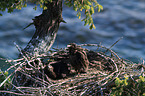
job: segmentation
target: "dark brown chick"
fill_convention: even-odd
[[[68,46],[69,52],[70,62],[72,66],[73,68],[74,66],[75,71],[79,73],[84,72],[86,72],[88,68],[89,62],[88,57],[87,59],[87,55],[83,48],[82,48],[78,46],[74,43],[71,43],[69,47]]]

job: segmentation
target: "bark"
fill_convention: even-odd
[[[34,27],[35,25],[36,30],[32,38],[29,42],[27,46],[24,48],[24,52],[32,56],[32,55],[45,53],[49,51],[49,50],[53,44],[55,40],[59,26],[60,22],[61,22],[63,21],[62,16],[62,0],[54,0],[51,2],[49,2],[49,0],[48,1],[48,3],[44,5],[48,6],[47,7],[47,9],[43,11],[41,15],[37,16],[33,19]]]

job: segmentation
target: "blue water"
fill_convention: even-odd
[[[59,47],[57,48],[66,47],[66,44],[74,42],[79,44],[84,43],[94,43],[98,44],[100,43],[105,46],[109,48],[111,45],[121,37],[123,37],[123,39],[116,44],[112,49],[122,58],[128,59],[135,62],[142,62],[142,60],[145,60],[145,0],[100,0],[98,1],[102,6],[103,4],[104,9],[102,12],[98,13],[96,12],[93,16],[96,29],[90,30],[89,31],[89,26],[84,26],[84,23],[76,17],[76,12],[75,12],[70,8],[66,8],[68,7],[64,6],[63,11],[63,16],[64,20],[68,23],[61,23],[60,28],[58,32],[57,38],[53,47]],[[39,9],[35,12],[32,5],[28,5],[28,7],[24,8],[21,10],[17,10],[10,14],[6,12],[4,12],[2,17],[0,17],[0,57],[5,58],[13,59],[17,58],[17,57],[19,53],[13,42],[16,42],[20,47],[24,48],[27,44],[35,31],[35,29],[33,25],[28,28],[24,30],[22,29],[25,27],[30,23],[31,23],[34,16],[38,16],[41,12],[43,10]]]

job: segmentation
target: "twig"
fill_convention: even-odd
[[[24,94],[26,93],[22,94],[18,93],[9,91],[2,91],[0,90],[1,93],[6,93],[18,95],[25,96],[32,96],[30,95],[34,96],[36,94]]]
[[[103,53],[105,53],[110,49],[122,39],[124,38],[122,37],[120,37],[120,39],[116,41],[113,45],[111,45],[109,49],[108,49]]]

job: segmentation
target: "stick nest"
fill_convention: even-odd
[[[119,88],[125,88],[123,87],[127,88],[121,91],[125,93],[120,93],[126,96],[127,92],[130,92],[130,96],[132,95],[145,94],[137,91],[133,91],[135,87],[131,89],[127,86],[130,86],[128,82],[133,82],[131,83],[135,85],[138,84],[137,81],[141,80],[142,77],[144,81],[144,70],[145,68],[143,64],[135,64],[132,62],[125,60],[121,58],[113,51],[112,50],[100,45],[94,44],[84,44],[80,45],[77,45],[77,52],[81,52],[81,53],[85,52],[86,55],[83,55],[79,57],[85,58],[84,62],[77,60],[75,60],[82,63],[82,64],[79,68],[84,68],[83,72],[79,71],[74,67],[78,65],[73,66],[71,61],[70,60],[70,56],[71,54],[68,47],[61,49],[56,49],[50,50],[50,51],[47,55],[41,54],[43,55],[30,56],[27,54],[21,58],[16,60],[7,60],[7,62],[11,64],[10,68],[8,68],[5,72],[11,71],[11,74],[10,74],[6,76],[2,70],[0,77],[4,76],[5,78],[1,84],[1,86],[5,87],[1,87],[0,94],[5,95],[31,95],[37,96],[44,95],[50,96],[49,95],[55,96],[59,95],[64,96],[64,95],[73,96],[85,96],[89,95],[96,96],[104,96],[114,94],[118,94],[113,90],[120,90]],[[85,68],[84,65],[83,64],[87,62],[86,59],[90,62],[89,63]],[[145,82],[143,82],[143,86],[142,86],[145,93]],[[120,82],[119,85],[117,85],[117,82]],[[95,49],[92,51],[88,49],[90,49]],[[6,83],[9,86],[5,86]],[[10,81],[7,79],[10,78]],[[86,57],[82,57],[84,56],[88,56]],[[76,63],[79,64],[81,63]]]

